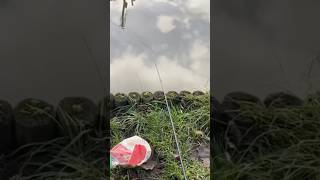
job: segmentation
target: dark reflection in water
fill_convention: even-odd
[[[28,1],[18,0],[1,0],[0,25],[0,98],[16,103],[23,98],[30,97],[40,98],[50,102],[55,103],[66,96],[86,96],[95,100],[102,97],[106,78],[106,64],[109,63],[107,56],[106,49],[107,44],[106,39],[108,35],[106,32],[106,6],[104,1],[78,0],[65,0],[61,1],[53,0],[32,0]]]
[[[261,0],[216,0],[212,10],[214,15],[213,60],[213,79],[212,79],[215,95],[221,99],[227,92],[238,90],[245,91],[263,97],[268,93],[281,90],[290,91],[300,96],[303,96],[320,88],[320,61],[318,57],[320,50],[320,23],[317,21],[320,16],[320,1],[274,0],[265,1]]]

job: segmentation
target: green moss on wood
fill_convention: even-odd
[[[14,110],[15,126],[15,130],[16,134],[17,142],[20,145],[28,143],[45,141],[54,138],[56,134],[56,125],[54,115],[54,107],[44,101],[37,99],[29,98],[22,101],[18,104]]]
[[[130,92],[128,95],[130,104],[134,104],[142,102],[141,101],[141,95],[137,92]]]

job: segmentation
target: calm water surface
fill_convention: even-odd
[[[212,57],[213,61],[213,79],[214,93],[220,98],[226,93],[231,91],[238,90],[249,92],[257,95],[263,97],[271,92],[283,90],[292,92],[302,97],[309,93],[320,89],[320,24],[317,19],[320,17],[320,1],[274,0],[265,1],[263,0],[244,0],[240,1],[232,0],[216,0],[213,11],[215,17],[213,21],[214,30],[213,51]]]
[[[132,6],[131,1],[128,0],[128,6],[125,12],[125,29],[120,27],[121,23],[120,18],[122,14],[123,1],[117,0],[111,2],[110,36],[111,38],[111,91],[116,92],[143,91],[147,90],[152,91],[161,90],[154,63],[157,63],[163,81],[165,90],[205,90],[209,88],[210,82],[210,0],[136,0]]]
[[[5,0],[0,5],[0,85],[0,97],[14,103],[26,97],[34,97],[44,99],[54,103],[66,96],[86,96],[97,101],[103,94],[103,85],[106,80],[106,63],[110,63],[111,92],[148,91],[160,90],[160,85],[154,64],[158,65],[166,90],[209,90],[210,64],[213,77],[213,93],[219,98],[231,91],[238,90],[250,92],[262,97],[271,92],[282,90],[289,90],[301,96],[320,88],[320,32],[320,26],[318,22],[320,2],[309,0],[305,1],[247,0],[240,1],[228,0],[217,0],[213,6],[214,20],[209,20],[210,0],[135,0],[133,6],[129,0],[125,15],[125,28],[120,28],[123,0],[110,1],[110,49],[111,53],[110,60],[106,56],[105,38],[109,35],[105,33],[105,25],[105,7],[102,1],[78,0],[31,0],[27,3],[22,0]],[[210,23],[213,23],[213,40],[211,45],[213,49],[210,63]]]
[[[9,100],[13,105],[23,98],[30,97],[40,98],[50,102],[55,103],[65,96],[86,96],[94,100],[99,99],[103,94],[103,83],[100,77],[94,61],[98,63],[100,74],[105,74],[107,60],[106,47],[106,39],[108,35],[105,31],[107,18],[102,15],[106,14],[106,8],[103,1],[81,0],[32,0],[28,1],[18,0],[7,0],[0,3],[0,99]],[[87,47],[89,47],[94,57],[91,56]]]

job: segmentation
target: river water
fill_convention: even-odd
[[[269,93],[277,91],[290,91],[302,97],[320,88],[320,60],[319,56],[320,48],[320,23],[317,21],[320,16],[320,1],[274,0],[244,0],[240,1],[232,0],[216,0],[213,11],[215,17],[213,25],[214,29],[212,45],[213,51],[212,58],[213,68],[211,69],[213,76],[212,84],[214,87],[214,92],[217,97],[222,98],[225,93],[236,90],[245,91],[256,95],[262,98]]]
[[[131,0],[127,0],[128,5],[124,12],[124,20],[119,19],[122,17],[123,1],[121,0],[111,1],[110,11],[111,16],[110,20],[111,56],[110,72],[111,78],[111,92],[150,91],[156,91],[161,89],[155,65],[157,65],[163,82],[165,91],[172,90],[178,91],[185,90],[208,90],[210,85],[210,0],[179,0],[175,1],[169,0],[138,0],[131,2]]]
[[[123,28],[121,25],[123,0],[110,1],[110,34],[105,33],[106,12],[105,1],[79,0],[31,0],[27,2],[22,0],[7,0],[0,3],[0,85],[0,98],[15,103],[26,97],[35,97],[55,103],[65,96],[86,96],[96,101],[104,95],[103,86],[106,81],[106,64],[110,62],[111,92],[148,91],[161,90],[155,67],[157,65],[163,81],[165,90],[208,90],[210,85],[210,70],[213,75],[211,92],[220,99],[228,92],[237,90],[244,91],[263,97],[269,93],[282,90],[289,90],[301,96],[319,89],[320,85],[320,52],[320,26],[318,22],[320,2],[309,0],[304,1],[250,0],[237,1],[233,0],[215,0],[211,11],[214,15],[214,19],[210,19],[210,0],[135,0],[132,5],[130,0],[124,14]],[[105,40],[110,35],[110,57],[106,57],[107,46]],[[211,44],[213,51],[210,59],[210,23],[213,23]]]
[[[107,21],[106,14],[106,6],[104,1],[80,0],[32,0],[28,1],[20,0],[4,0],[0,5],[0,99],[4,99],[9,101],[14,104],[25,98],[33,97],[42,99],[52,103],[56,103],[62,98],[68,96],[85,96],[95,101],[103,97],[103,84],[106,79],[106,64],[109,63],[106,51],[106,39],[108,35],[106,32]],[[99,64],[97,69],[95,64]]]

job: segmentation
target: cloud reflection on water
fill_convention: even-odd
[[[129,3],[126,16],[126,27],[124,30],[119,27],[122,7],[122,1],[117,0],[110,3],[111,17],[110,27],[111,33],[111,65],[110,69],[111,77],[111,92],[145,91],[146,90],[154,91],[160,89],[160,85],[157,76],[156,70],[153,63],[156,62],[159,68],[164,83],[165,89],[179,91],[184,89],[191,90],[201,89],[204,90],[210,88],[208,83],[210,72],[210,44],[209,40],[210,34],[210,19],[209,15],[210,9],[210,1],[206,0],[171,1],[161,0],[143,0],[135,1],[134,7]]]

